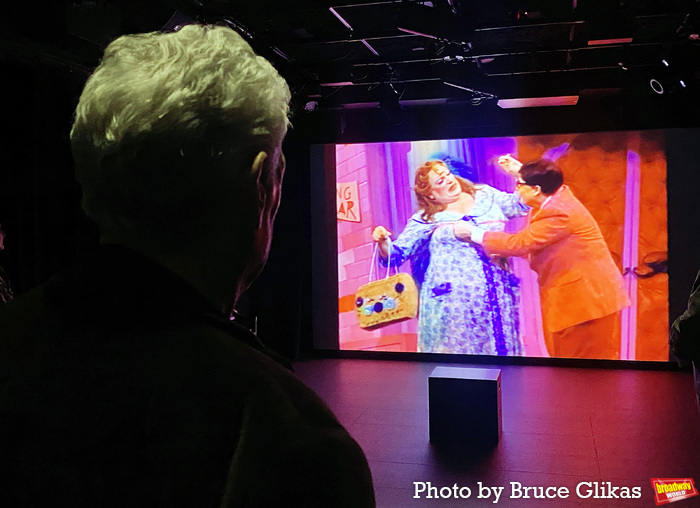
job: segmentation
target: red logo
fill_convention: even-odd
[[[652,478],[651,481],[655,496],[655,501],[657,506],[685,499],[699,495],[698,491],[695,486],[692,478]]]

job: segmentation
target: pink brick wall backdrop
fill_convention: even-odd
[[[372,229],[381,221],[373,214],[371,181],[369,179],[369,156],[368,151],[380,149],[378,145],[336,145],[336,178],[338,183],[357,182],[360,202],[361,222],[337,221],[338,229],[338,266],[339,282],[338,287],[341,312],[339,316],[339,349],[406,350],[415,351],[415,322],[408,322],[390,325],[378,330],[368,331],[359,328],[353,307],[343,306],[342,301],[354,300],[354,295],[358,287],[368,282],[374,245],[371,238]],[[385,272],[382,267],[380,274],[384,276]]]
[[[339,298],[355,293],[357,287],[368,281],[368,270],[373,247],[371,237],[372,225],[374,221],[367,196],[369,187],[367,167],[367,158],[362,145],[337,145],[336,150],[336,178],[339,183],[357,182],[360,199],[361,222],[351,222],[338,220],[338,248]],[[355,315],[351,312],[341,312],[339,319],[339,340],[341,349],[345,349],[347,345],[353,338],[353,333],[357,327]],[[372,332],[373,337],[378,332]]]

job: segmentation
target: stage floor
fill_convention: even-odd
[[[691,372],[616,370],[581,368],[463,365],[501,369],[503,433],[498,447],[482,454],[447,454],[432,447],[428,439],[428,376],[439,363],[344,359],[307,360],[294,364],[297,375],[321,396],[364,450],[372,470],[378,508],[494,506],[495,491],[486,499],[486,488],[503,487],[496,507],[528,506],[647,507],[655,505],[650,478],[692,478],[700,485],[700,415],[695,399]],[[566,487],[569,496],[538,500],[531,489],[527,500],[515,481],[523,487]],[[700,505],[700,496],[672,503],[675,508]],[[641,497],[621,500],[624,486],[634,495],[633,487],[641,487]],[[458,497],[440,498],[439,489],[447,486]],[[437,499],[426,499],[428,485],[438,489]],[[470,488],[470,498],[459,498],[468,491],[454,491],[453,485]],[[427,489],[414,499],[417,487]]]

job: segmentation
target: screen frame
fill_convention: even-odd
[[[340,350],[338,343],[338,301],[337,284],[338,278],[335,185],[335,144],[310,144],[311,158],[311,195],[316,197],[312,206],[312,338],[314,355],[323,357],[406,360],[428,362],[455,363],[569,366],[586,366],[598,368],[677,369],[677,363],[671,354],[668,361],[610,360],[537,357],[510,357],[431,353]],[[700,128],[684,129],[663,129],[666,136],[667,182],[666,190],[668,203],[667,214],[669,265],[668,291],[669,299],[669,324],[683,311],[697,268],[694,263],[693,252],[700,252],[700,238],[691,234],[693,223],[691,215],[682,211],[696,200],[691,190],[700,187],[700,174],[686,169],[700,158]],[[384,140],[353,140],[348,142],[357,143],[389,142],[397,139]]]

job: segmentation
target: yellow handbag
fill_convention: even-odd
[[[375,243],[368,283],[359,287],[355,295],[355,303],[357,319],[360,327],[369,330],[416,317],[418,312],[418,289],[411,275],[407,273],[399,272],[397,266],[395,275],[390,275],[391,263],[388,264],[386,277],[382,279],[372,280],[378,253],[378,247]],[[391,251],[389,256],[391,260]]]

